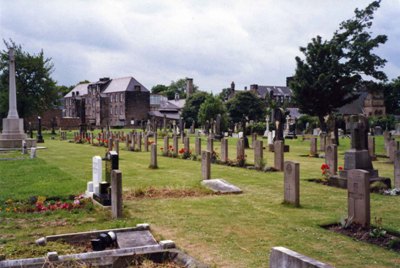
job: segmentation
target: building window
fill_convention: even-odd
[[[110,102],[113,102],[113,94],[110,94]]]
[[[120,102],[124,101],[123,100],[123,93],[120,93]]]
[[[120,110],[120,115],[123,115],[123,107],[121,107]]]

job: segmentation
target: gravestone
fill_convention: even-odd
[[[380,126],[376,126],[374,129],[374,135],[377,136],[383,135],[383,131],[381,127]]]
[[[178,145],[179,147],[178,140],[178,136],[175,135],[173,138],[173,149],[172,147],[173,153],[172,151],[173,155],[177,155],[179,150],[179,149]]]
[[[388,146],[389,150],[388,149],[389,153],[389,158],[391,162],[394,162],[395,156],[395,151],[399,149],[398,146],[399,145],[398,142],[395,141],[397,140],[391,139],[389,142]]]
[[[110,138],[108,140],[108,151],[112,151],[113,149],[113,140],[114,139]]]
[[[37,154],[36,156],[36,147],[31,147],[30,159],[31,158],[32,159],[36,158]]]
[[[326,133],[322,132],[321,134],[320,132],[320,149],[318,150],[322,151],[325,151],[327,137]]]
[[[212,153],[214,151],[213,144],[213,139],[212,137],[208,137],[207,140],[207,150]]]
[[[338,164],[338,158],[337,145],[332,144],[327,146],[326,147],[325,158],[325,162],[329,167],[329,172],[331,176],[337,174]]]
[[[99,156],[94,156],[92,159],[92,178],[93,192],[97,194],[99,194],[99,185],[102,180],[102,169],[103,171],[102,162],[102,158]]]
[[[292,204],[298,207],[300,206],[299,187],[300,186],[299,182],[300,174],[299,163],[297,163],[289,161],[285,161],[284,164],[284,202]]]
[[[274,168],[278,171],[283,171],[284,167],[284,146],[283,141],[279,140],[278,140],[274,142]]]
[[[105,174],[105,178],[106,182],[111,183],[111,171],[114,170],[119,169],[119,157],[116,151],[111,151],[107,152],[105,160],[105,170],[106,170]]]
[[[157,145],[153,143],[150,147],[151,147],[151,153],[150,168],[154,169],[158,168],[157,159]]]
[[[202,172],[202,179],[205,180],[209,180],[211,177],[211,152],[207,151],[202,151],[202,166],[201,164]]]
[[[226,163],[228,160],[228,140],[227,138],[223,138],[221,141],[221,154],[220,158],[222,163]]]
[[[119,141],[117,138],[114,142],[114,149],[117,153],[119,156]]]
[[[23,154],[27,154],[27,144],[25,140],[22,140],[22,147],[21,145],[22,150],[21,153]]]
[[[394,180],[395,188],[400,189],[400,150],[396,150],[395,154],[394,165]]]
[[[136,133],[134,132],[135,133],[131,133],[131,144],[130,149],[131,151],[135,151],[136,149]]]
[[[349,170],[348,175],[347,190],[348,188],[348,218],[352,218],[353,223],[357,223],[366,228],[369,228],[370,224],[370,199],[369,174],[366,170],[354,169],[353,170]]]
[[[376,160],[377,158],[375,152],[375,137],[373,136],[368,136],[368,149],[369,155],[372,161]]]
[[[201,155],[201,139],[200,137],[196,137],[195,140],[195,153],[197,156]]]
[[[252,133],[252,138],[251,145],[252,143],[252,148],[254,148],[254,143],[257,139],[257,133]]]
[[[168,136],[164,136],[164,142],[163,153],[165,156],[168,155],[169,145],[169,138]]]
[[[184,140],[184,151],[188,153],[190,152],[190,141],[189,137],[185,137]]]
[[[269,121],[270,119],[268,115],[266,117],[266,129],[263,136],[264,138],[268,138],[269,136],[270,131],[269,130]]]
[[[120,170],[112,170],[111,175],[111,204],[112,218],[114,219],[121,218],[123,215],[123,207],[122,186],[122,174]]]
[[[263,158],[263,141],[258,140],[254,140],[253,146],[254,148],[254,165],[256,169],[261,169],[264,167]]]
[[[310,156],[314,156],[312,157],[318,156],[317,141],[317,137],[313,136],[310,139]]]
[[[237,144],[237,148],[236,152],[237,150],[236,157],[237,155],[236,159],[238,162],[243,161],[245,161],[245,151],[244,140],[242,139],[238,139]]]
[[[144,151],[147,152],[149,151],[149,137],[148,135],[144,135]]]
[[[142,132],[138,132],[137,135],[137,149],[140,153],[142,150]]]

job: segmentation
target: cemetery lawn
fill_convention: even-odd
[[[245,192],[240,195],[212,195],[200,186],[201,172],[201,161],[183,160],[158,156],[159,169],[149,169],[150,152],[127,152],[123,143],[120,143],[120,167],[123,179],[125,218],[118,220],[112,220],[108,211],[90,206],[84,209],[38,213],[26,213],[0,212],[0,254],[8,258],[45,255],[33,243],[35,239],[47,235],[93,230],[134,226],[138,223],[148,222],[156,239],[173,239],[178,247],[199,260],[213,267],[269,267],[270,249],[275,246],[284,246],[305,255],[338,267],[400,267],[400,257],[398,253],[362,242],[358,242],[348,237],[323,229],[321,225],[339,222],[340,218],[347,216],[347,191],[306,181],[313,178],[321,178],[320,167],[324,159],[306,157],[310,150],[309,141],[286,140],[291,152],[285,154],[285,160],[300,162],[300,208],[282,204],[283,196],[283,172],[265,172],[212,164],[211,177],[224,179],[241,188]],[[48,148],[37,151],[38,159],[0,161],[0,200],[2,204],[7,200],[27,200],[30,196],[66,197],[83,193],[91,176],[92,157],[96,155],[104,156],[105,148],[53,140],[46,133],[44,145]],[[371,193],[371,224],[375,223],[374,218],[382,218],[382,228],[400,231],[400,196],[385,196]],[[380,157],[379,161],[373,162],[375,168],[379,169],[380,176],[393,178],[393,164],[387,163],[388,159]],[[349,139],[341,139],[339,149],[339,166],[343,166],[344,151],[349,148]],[[172,193],[170,198],[167,193],[150,197],[139,197],[150,188],[155,192]],[[232,160],[236,152],[236,140],[230,139],[229,144],[229,155]],[[376,137],[377,155],[383,155],[383,137]],[[273,166],[273,154],[264,149],[264,157],[267,166]],[[252,163],[253,153],[250,148],[246,152],[248,163]],[[214,148],[219,154],[220,148],[219,142],[214,142]],[[55,251],[68,253],[68,249],[55,248]],[[206,140],[202,137],[202,148],[206,148]],[[162,147],[164,142],[160,139],[157,147]],[[194,149],[194,137],[190,146]]]

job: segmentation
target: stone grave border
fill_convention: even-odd
[[[45,265],[57,265],[74,261],[98,265],[97,267],[114,267],[116,262],[127,263],[125,262],[138,257],[144,257],[153,260],[158,260],[167,261],[171,261],[179,265],[185,266],[189,265],[194,268],[204,268],[209,267],[178,249],[173,241],[169,240],[163,240],[154,245],[135,247],[131,247],[90,252],[64,255],[59,255],[55,252],[49,252],[46,257],[20,259],[6,260],[0,261],[0,268],[6,267],[13,268],[21,267],[34,268],[45,267]],[[75,233],[47,236],[36,240],[36,245],[44,244],[48,241],[54,241],[61,240],[67,242],[93,238],[102,233],[113,231],[119,233],[123,232],[142,231],[150,230],[149,224],[137,224],[136,227],[103,230]]]

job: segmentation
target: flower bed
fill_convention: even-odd
[[[29,200],[24,201],[8,199],[3,203],[0,204],[0,213],[37,213],[49,211],[64,210],[68,210],[81,209],[87,207],[92,206],[92,202],[90,198],[86,198],[82,195],[71,197],[66,200],[56,197],[48,198],[41,196],[30,197]]]

